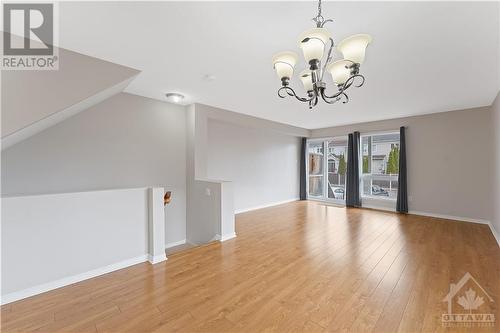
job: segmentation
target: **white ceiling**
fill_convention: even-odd
[[[292,99],[282,100],[275,94],[280,85],[271,65],[272,55],[278,51],[291,50],[298,52],[297,37],[304,30],[313,26],[310,19],[316,15],[316,2],[305,2],[112,2],[60,3],[60,43],[62,47],[138,69],[142,72],[125,91],[162,100],[165,92],[181,92],[187,95],[189,102],[197,102],[309,129],[490,105],[498,92],[499,54],[499,2],[328,2],[323,5],[323,15],[335,21],[328,26],[336,42],[354,33],[370,33],[374,38],[367,51],[367,59],[361,70],[367,80],[362,89],[351,88],[349,104],[321,105],[310,112],[306,105]],[[213,81],[203,79],[207,74],[217,76]],[[294,79],[292,85],[301,91],[298,80]],[[305,66],[302,61],[297,70],[302,70]]]

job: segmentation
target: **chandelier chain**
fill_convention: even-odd
[[[325,20],[325,19],[322,15],[322,0],[318,0],[318,14],[312,19],[316,24],[318,28],[322,28],[327,22],[332,22],[332,20],[331,19]]]

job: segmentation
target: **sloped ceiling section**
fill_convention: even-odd
[[[139,74],[138,70],[59,48],[59,69],[42,71],[20,70],[2,71],[1,84],[1,109],[2,150],[35,134],[59,122],[120,92]]]

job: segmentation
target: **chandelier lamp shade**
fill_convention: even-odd
[[[299,58],[294,52],[288,51],[275,54],[273,58],[273,66],[281,82],[281,87],[278,91],[278,96],[282,98],[291,96],[302,102],[308,103],[310,109],[317,105],[320,98],[329,105],[341,100],[344,104],[348,102],[349,98],[346,92],[351,86],[360,87],[364,84],[365,80],[364,76],[360,74],[360,67],[365,59],[366,49],[373,39],[367,34],[357,34],[346,38],[336,45],[330,33],[324,26],[326,22],[332,22],[332,20],[325,20],[321,14],[321,0],[318,2],[318,15],[312,20],[316,22],[316,27],[303,32],[299,37],[299,45],[306,63],[306,69],[299,73],[299,77],[306,93],[305,97],[301,97],[289,86]],[[336,87],[334,93],[327,93],[324,77],[325,72],[330,74]],[[343,59],[334,60],[332,53],[334,48],[342,54]]]

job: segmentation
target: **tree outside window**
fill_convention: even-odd
[[[389,154],[389,158],[388,159],[386,173],[389,174],[399,174],[399,146],[395,145],[394,145],[391,150]]]

